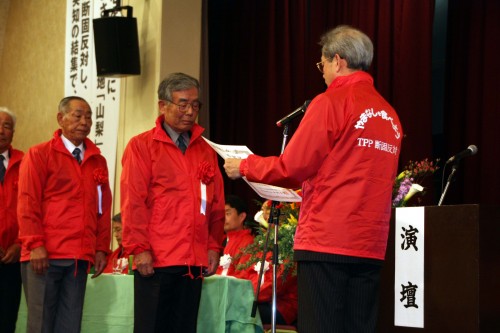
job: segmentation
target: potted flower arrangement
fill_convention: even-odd
[[[300,203],[279,203],[275,208],[279,209],[278,238],[278,260],[283,279],[285,279],[291,274],[296,276],[296,265],[293,259],[293,252],[294,238],[300,210]],[[253,243],[243,249],[240,255],[249,255],[249,260],[244,264],[238,265],[236,269],[245,269],[251,266],[260,265],[268,231],[265,229],[261,229],[255,238]],[[267,247],[268,259],[273,252],[273,247],[275,235],[274,225],[270,224],[269,237]],[[271,205],[271,201],[266,201],[263,205]],[[301,191],[299,190],[297,192],[300,196]]]
[[[435,161],[429,161],[427,158],[421,161],[409,161],[400,174],[396,177],[393,188],[392,205],[394,207],[404,207],[408,205],[408,201],[416,194],[423,195],[425,194],[425,189],[422,185],[425,179],[434,173],[439,168],[437,165],[439,158]]]

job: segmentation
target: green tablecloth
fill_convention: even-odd
[[[204,279],[198,319],[198,333],[221,333],[225,332],[240,333],[263,333],[259,314],[254,318],[250,316],[253,300],[253,289],[250,281],[218,276],[214,276]],[[133,332],[133,275],[103,275],[95,279],[88,279],[82,322],[82,332],[103,333],[122,333]],[[27,310],[23,294],[18,319],[16,333],[24,333],[26,328]]]

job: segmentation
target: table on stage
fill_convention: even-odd
[[[251,318],[251,310],[254,298],[252,285],[250,281],[220,276],[213,276],[204,279],[198,319],[198,333],[220,333],[224,332],[241,333],[262,333],[263,329],[258,312],[255,318]],[[133,299],[133,275],[110,275],[106,274],[94,279],[88,278],[82,322],[82,332],[103,333],[122,333],[133,332]],[[24,333],[26,328],[27,311],[23,293],[18,319],[16,333]]]

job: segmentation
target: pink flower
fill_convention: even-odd
[[[197,173],[198,177],[203,184],[208,185],[213,180],[215,172],[214,171],[214,166],[209,163],[205,161],[204,161],[199,164]]]

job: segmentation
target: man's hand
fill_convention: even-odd
[[[213,275],[216,271],[219,264],[219,258],[220,256],[218,252],[214,250],[208,250],[208,265],[206,273],[203,275],[206,277]]]
[[[44,246],[40,246],[31,250],[30,256],[30,260],[31,266],[33,270],[36,274],[44,274],[47,270],[49,266],[48,255],[48,254],[45,247]]]
[[[230,179],[237,179],[242,177],[240,173],[240,166],[242,159],[229,158],[225,160],[224,168],[226,173]]]
[[[134,256],[134,262],[139,273],[144,277],[152,276],[154,273],[153,264],[153,260],[152,255],[150,251],[144,251]]]
[[[95,278],[99,276],[104,270],[107,264],[107,262],[106,253],[102,251],[96,251],[95,257],[94,268],[95,273],[91,276],[91,278]]]
[[[3,263],[8,264],[15,263],[19,261],[20,257],[21,248],[19,244],[15,243],[14,242],[3,254],[3,256],[0,256],[0,261]]]

